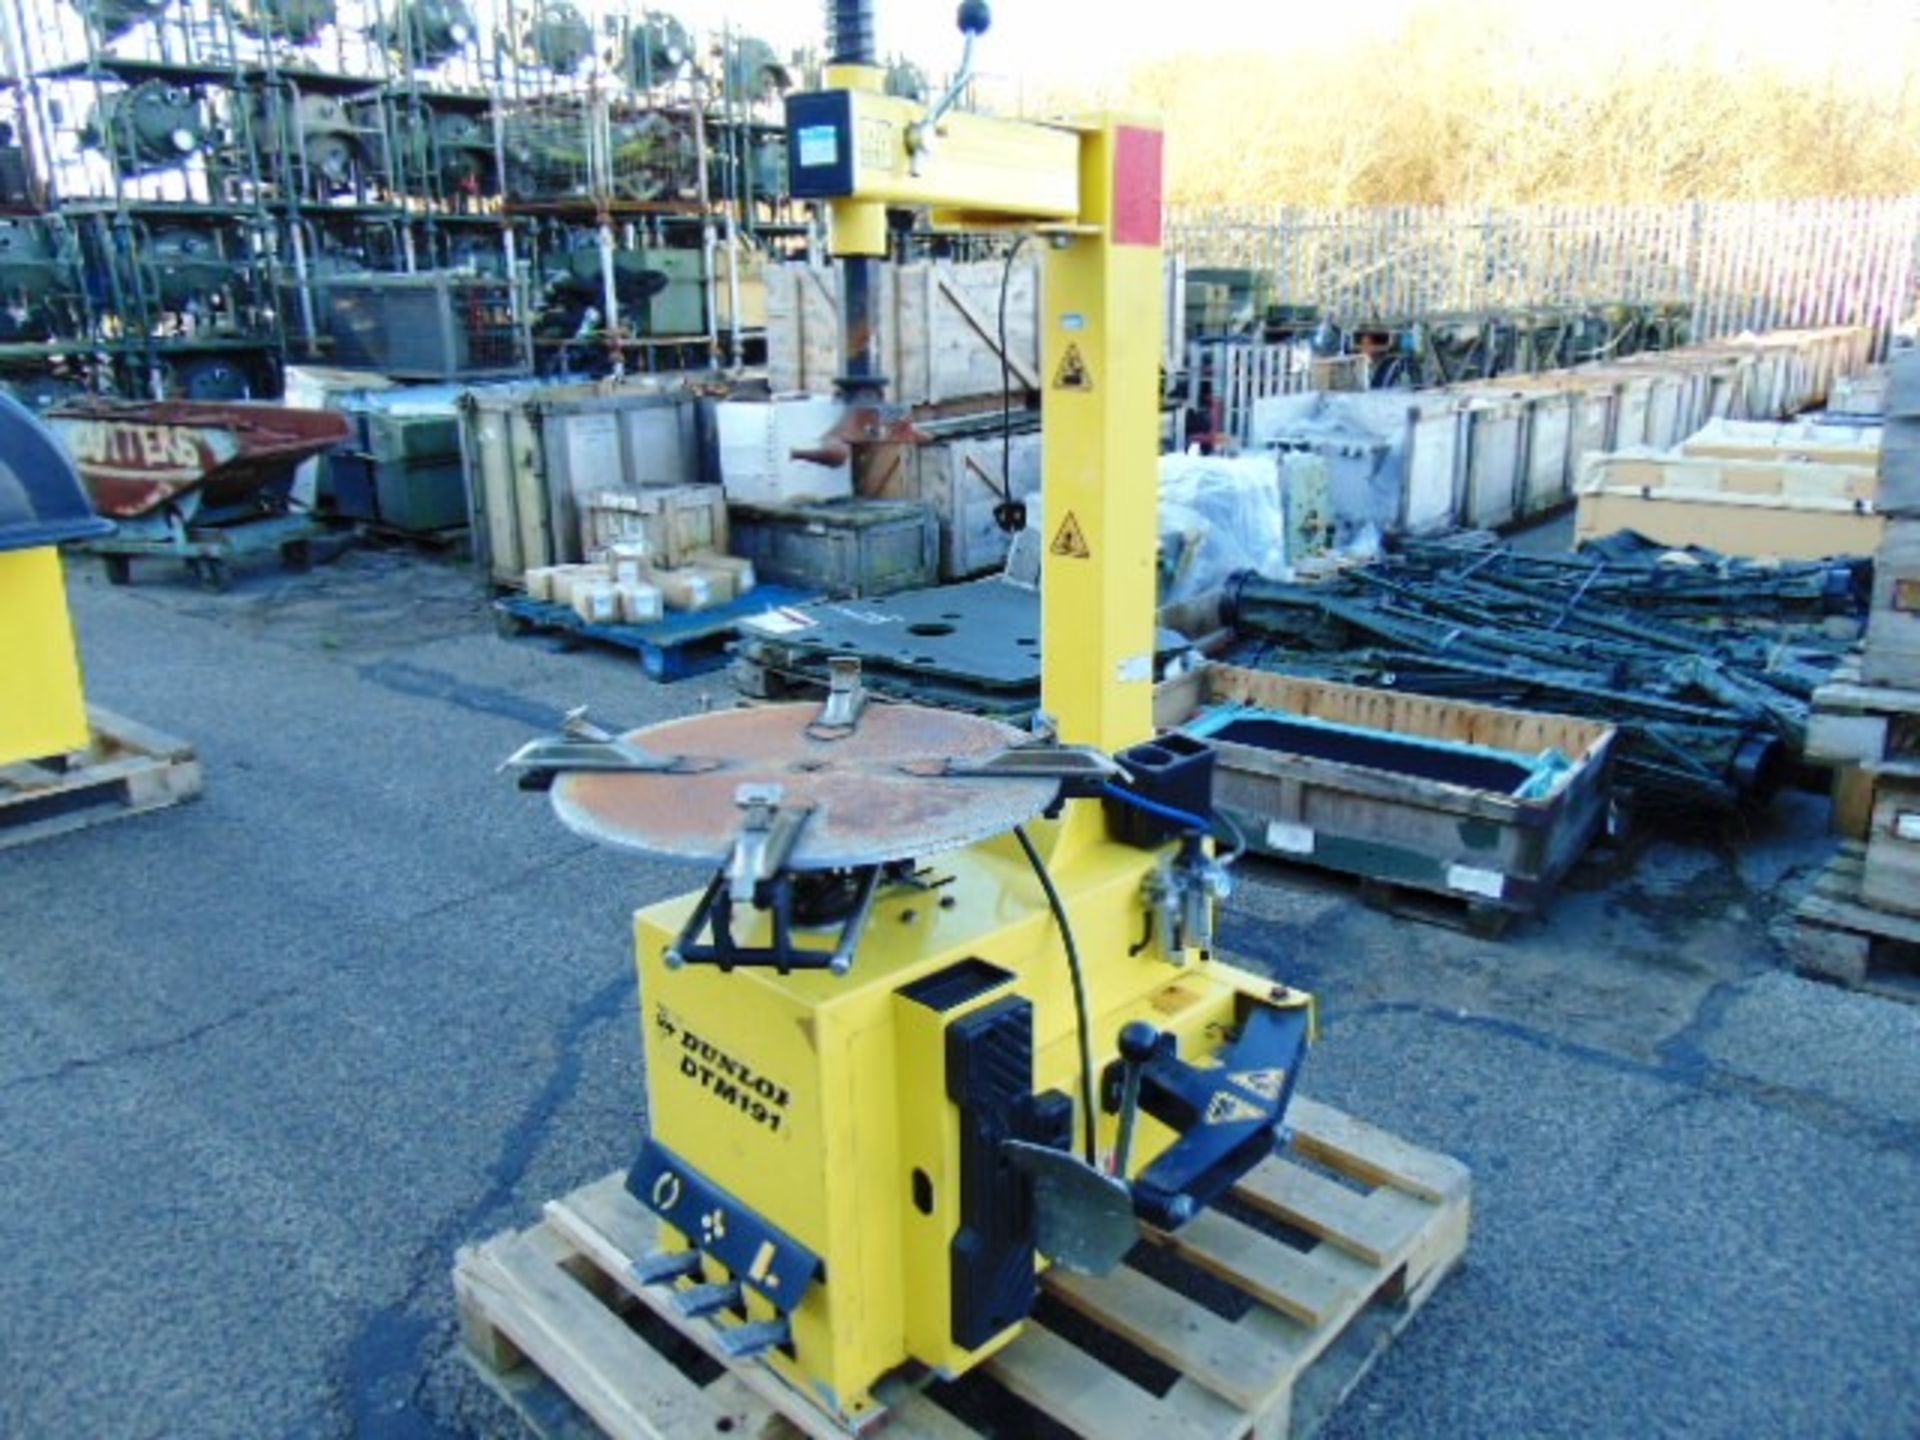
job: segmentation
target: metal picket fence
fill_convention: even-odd
[[[1754,330],[1835,324],[1871,325],[1881,354],[1893,329],[1913,317],[1920,232],[1920,195],[1768,201],[1709,201],[1617,206],[1540,205],[1508,210],[1429,206],[1326,210],[1291,207],[1186,207],[1169,212],[1168,244],[1191,268],[1228,267],[1262,271],[1271,303],[1312,306],[1347,323],[1507,311],[1532,306],[1592,306],[1618,302],[1686,306],[1696,341]]]

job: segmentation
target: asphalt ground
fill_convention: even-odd
[[[518,1425],[460,1361],[448,1273],[457,1247],[536,1219],[542,1202],[627,1163],[638,1140],[641,1076],[628,932],[629,912],[699,878],[576,842],[495,770],[508,751],[578,703],[605,720],[637,724],[728,699],[723,675],[660,688],[622,656],[496,638],[468,571],[411,556],[355,552],[306,576],[247,571],[232,594],[205,595],[158,568],[119,591],[81,562],[71,585],[92,698],[197,745],[209,777],[200,802],[0,853],[0,1354],[0,1433],[9,1436],[515,1436]],[[1337,879],[1250,863],[1227,920],[1228,943],[1249,961],[1320,992],[1326,1024],[1302,1088],[1474,1169],[1476,1222],[1468,1258],[1334,1418],[1332,1436],[1905,1436],[1920,1433],[1920,1010],[1794,979],[1772,930],[1827,849],[1824,801],[1790,794],[1763,818],[1641,838],[1579,870],[1551,914],[1496,942],[1380,914]]]

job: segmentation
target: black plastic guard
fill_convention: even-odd
[[[1072,1104],[1058,1092],[1034,1095],[1031,1003],[1010,995],[959,1018],[945,1030],[947,1094],[959,1111],[960,1222],[949,1249],[953,1342],[967,1349],[977,1348],[1029,1314],[1037,1297],[1034,1212],[1030,1180],[1004,1157],[1001,1143],[1012,1138],[1065,1149],[1072,1142]]]

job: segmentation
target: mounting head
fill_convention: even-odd
[[[957,9],[956,22],[961,32],[969,37],[983,35],[989,29],[991,21],[991,11],[987,0],[962,0]]]

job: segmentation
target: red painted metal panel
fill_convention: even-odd
[[[1119,126],[1115,130],[1112,239],[1115,244],[1159,246],[1162,239],[1163,193],[1163,137],[1161,131],[1133,126]]]
[[[332,412],[292,409],[270,404],[179,402],[125,402],[94,400],[55,407],[46,418],[71,453],[97,510],[114,519],[132,519],[156,510],[197,489],[209,505],[231,504],[274,482],[288,478],[297,462],[346,440],[352,431],[346,417]]]

